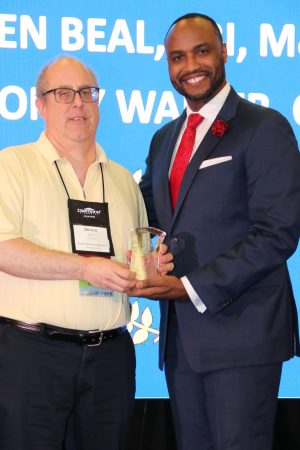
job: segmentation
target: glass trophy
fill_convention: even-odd
[[[132,250],[131,258],[130,269],[136,273],[136,279],[141,280],[154,277],[159,275],[159,259],[161,246],[167,233],[159,229],[151,227],[138,227],[131,230],[131,252]]]

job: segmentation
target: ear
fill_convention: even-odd
[[[38,97],[37,96],[35,103],[36,106],[39,112],[39,113],[44,120],[46,119],[46,102],[45,100]]]
[[[227,61],[227,55],[228,57],[227,51],[227,47],[226,43],[223,43],[222,46],[221,50],[223,59],[223,62],[226,63]]]

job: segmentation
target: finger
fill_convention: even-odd
[[[166,263],[168,264],[162,263],[164,264],[160,264],[159,269],[159,270],[161,274],[162,275],[172,271],[174,268],[175,267],[173,263]]]
[[[132,251],[131,250],[127,250],[126,253],[126,257],[129,263],[131,262],[132,255]]]
[[[167,253],[168,248],[166,244],[162,243],[160,247],[160,251],[161,255],[163,255]]]
[[[127,265],[123,265],[123,267],[118,267],[115,272],[115,274],[119,277],[124,280],[136,280],[136,273],[133,271],[129,270],[128,266]]]
[[[163,281],[161,276],[157,276],[159,277],[145,279],[143,280],[138,280],[136,283],[136,288],[141,289],[147,289],[152,288],[156,289],[161,287],[162,285],[163,287]]]
[[[146,296],[145,291],[144,289],[136,288],[136,287],[130,290],[130,296],[133,297],[143,297],[147,298],[147,294]]]
[[[149,287],[149,280],[138,280],[135,285],[136,289],[143,289]]]
[[[108,287],[113,290],[123,293],[127,293],[133,289],[135,288],[135,280],[134,280],[130,282],[124,282],[123,278],[122,280],[118,279],[119,280],[112,280],[112,281],[108,283]]]
[[[111,272],[106,274],[106,283],[108,287],[114,290],[116,290],[120,292],[125,292],[125,290],[135,287],[136,281],[136,273],[132,272],[127,269],[120,267],[115,267],[115,270],[111,271]]]
[[[171,253],[165,253],[167,254],[162,254],[160,257],[160,262],[163,263],[168,263],[172,261],[173,261],[173,254]]]
[[[156,300],[160,298],[160,296],[155,288],[149,288],[147,289],[132,289],[130,293],[130,296],[133,297],[139,297]]]

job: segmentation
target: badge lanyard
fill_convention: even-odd
[[[105,200],[105,193],[104,178],[102,164],[100,163],[102,182],[103,202],[94,202],[71,199],[65,183],[56,161],[54,162],[68,198],[68,208],[72,247],[73,253],[90,256],[110,257],[115,255],[113,245],[110,228],[108,208],[108,204]]]

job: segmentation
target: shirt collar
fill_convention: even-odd
[[[40,136],[37,142],[37,146],[39,151],[44,157],[48,161],[52,164],[53,163],[58,160],[65,159],[65,158],[60,157],[55,147],[48,138],[44,130]],[[108,159],[103,149],[100,145],[96,143],[96,159],[93,164],[103,163],[104,165],[108,166]]]
[[[207,103],[197,111],[196,112],[191,110],[187,103],[186,111],[187,115],[188,116],[193,113],[197,113],[201,114],[204,118],[209,119],[212,123],[216,117],[223,106],[230,91],[230,86],[228,82],[227,82],[220,92]]]

